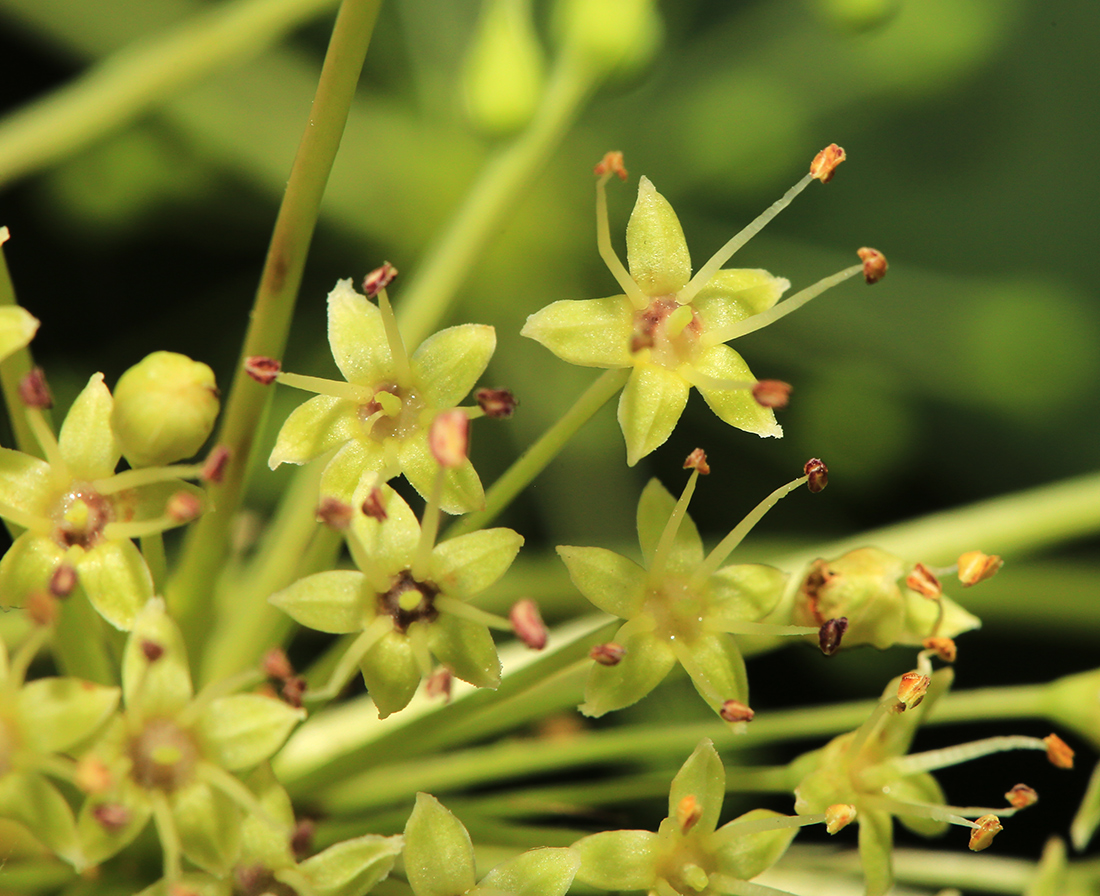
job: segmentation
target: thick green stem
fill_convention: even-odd
[[[491,523],[511,502],[560,452],[581,427],[626,384],[631,368],[609,370],[599,377],[560,419],[547,430],[486,492],[486,509],[465,515],[449,527],[444,536],[448,538],[475,531]]]
[[[258,426],[271,396],[269,391],[244,373],[244,358],[255,355],[280,357],[285,347],[293,309],[325,187],[335,158],[373,30],[381,0],[344,0],[338,13],[310,116],[294,163],[272,237],[241,356],[216,442],[231,451],[223,482],[211,487],[211,497],[217,511],[205,514],[187,535],[178,570],[168,589],[169,606],[187,638],[194,657],[200,656],[204,623],[208,614],[215,580],[228,550],[230,525],[242,499],[246,474]]]

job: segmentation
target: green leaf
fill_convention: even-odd
[[[617,415],[626,443],[628,465],[632,466],[665,442],[669,438],[686,406],[690,390],[688,384],[680,374],[657,365],[646,363],[634,368],[620,397]]]
[[[89,550],[77,553],[74,565],[81,586],[96,611],[114,627],[124,631],[131,629],[140,610],[154,594],[154,584],[145,559],[135,545],[127,539],[100,542]]]
[[[203,870],[220,877],[231,871],[240,854],[242,818],[241,812],[236,803],[216,788],[202,781],[197,781],[171,794],[169,800],[184,855]]]
[[[632,366],[630,347],[633,334],[633,308],[625,295],[601,299],[557,301],[528,317],[520,334],[538,342],[562,360],[575,365],[602,368],[620,368]]]
[[[773,410],[758,405],[750,389],[742,388],[726,389],[697,385],[698,390],[708,405],[722,421],[739,429],[765,437],[782,438],[782,427],[776,422]],[[717,345],[702,351],[693,364],[694,369],[702,375],[716,379],[740,382],[756,382],[755,378],[739,354],[726,345]]]
[[[167,614],[163,600],[157,598],[148,601],[136,619],[124,651],[122,671],[122,689],[127,708],[140,707],[141,714],[147,718],[172,718],[189,703],[193,695],[192,684],[184,643],[179,629]],[[152,660],[150,650],[160,651]]]
[[[658,640],[650,631],[627,632],[627,625],[619,630],[614,640],[625,648],[624,656],[617,665],[609,666],[594,663],[589,673],[585,691],[585,703],[578,708],[586,715],[596,717],[633,704],[645,696],[664,679],[675,663],[675,655],[666,642]]]
[[[572,884],[580,864],[580,855],[572,848],[540,848],[530,850],[491,869],[470,895],[507,893],[513,896],[564,896]]]
[[[268,460],[269,467],[273,470],[283,463],[304,464],[338,445],[364,436],[363,428],[358,418],[358,406],[350,400],[323,395],[317,395],[307,400],[292,411],[280,429],[273,449]]]
[[[662,535],[676,505],[677,501],[655,477],[647,483],[639,501],[636,516],[636,524],[645,565],[650,566]],[[700,564],[704,557],[703,544],[695,524],[686,512],[677,531],[667,562],[667,568],[670,572],[688,574]]]
[[[39,753],[63,753],[92,735],[113,713],[119,702],[121,691],[116,687],[107,687],[76,679],[49,677],[29,682],[19,692],[17,697],[21,734],[26,748]]]
[[[494,642],[488,629],[485,625],[461,618],[451,614],[442,614],[427,626],[428,643],[432,653],[459,678],[478,687],[497,688],[501,679],[501,665]]]
[[[599,609],[625,619],[632,618],[642,611],[645,600],[646,574],[642,568],[628,558],[603,548],[596,547],[558,546],[556,550],[566,566],[573,583],[581,593]]]
[[[333,570],[309,575],[270,597],[269,602],[285,612],[298,623],[314,630],[338,634],[360,631],[364,625],[364,610],[375,596],[365,576],[356,570]]]
[[[726,700],[733,699],[748,704],[748,678],[743,658],[733,637],[725,634],[702,635],[690,644],[676,643],[673,647],[677,657],[688,672],[699,693],[715,711],[719,711]]]
[[[454,896],[466,893],[476,883],[473,847],[466,829],[457,818],[431,795],[418,792],[414,809],[405,827],[404,862],[409,883],[416,896]]]
[[[875,810],[861,810],[859,816],[859,852],[865,880],[865,896],[884,896],[893,886],[892,854],[893,835],[891,815],[887,813]]]
[[[207,757],[216,764],[230,770],[249,768],[268,758],[280,748],[294,726],[306,717],[304,709],[292,707],[276,699],[257,694],[239,694],[216,699],[210,703],[200,718],[198,730],[204,742]]]
[[[366,687],[378,710],[380,718],[384,718],[408,705],[421,681],[421,674],[406,636],[394,631],[386,634],[366,653],[360,663],[360,668]]]
[[[477,594],[491,586],[505,574],[524,543],[522,536],[508,528],[494,528],[459,536],[437,545],[431,553],[430,574],[432,579],[446,595],[465,597]]]
[[[668,818],[676,819],[682,801],[689,796],[693,797],[702,814],[691,830],[700,833],[714,832],[725,796],[725,773],[723,765],[710,739],[703,739],[673,779],[670,790]]]
[[[760,313],[772,307],[789,287],[791,283],[784,278],[775,277],[763,269],[725,269],[717,272],[699,292],[691,303],[703,326],[703,332],[723,329],[746,318]]]
[[[657,863],[659,855],[659,839],[657,834],[640,830],[620,830],[602,832],[581,839],[572,846],[580,856],[580,866],[576,874],[577,881],[597,888],[616,891],[625,890],[653,889],[658,878]]]
[[[362,385],[375,386],[395,383],[395,368],[380,310],[364,296],[354,290],[351,279],[339,280],[328,296],[328,338],[335,362],[347,381]]]
[[[388,876],[403,846],[404,838],[400,836],[366,835],[338,843],[301,863],[298,869],[309,881],[316,896],[364,896],[378,883]]]
[[[736,822],[773,817],[777,817],[781,814],[765,809],[756,809],[742,815],[716,831],[708,841],[708,847],[713,850],[717,861],[718,870],[722,873],[741,880],[749,880],[771,867],[783,855],[798,832],[798,828],[788,828],[744,834],[737,833]]]
[[[628,267],[632,277],[646,295],[652,297],[669,295],[677,292],[685,286],[691,277],[691,262],[689,252],[679,220],[671,206],[646,177],[641,176],[639,183],[637,200],[628,222],[626,236]]]
[[[410,359],[414,380],[424,392],[425,404],[436,409],[448,409],[454,407],[467,396],[484,372],[496,347],[495,329],[490,325],[464,324],[439,331],[424,341]]]
[[[60,453],[74,480],[95,480],[111,476],[121,457],[121,450],[110,423],[113,401],[110,392],[104,383],[102,373],[95,373],[74,401],[61,427],[58,437]]]

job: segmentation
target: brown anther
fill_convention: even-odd
[[[330,495],[322,498],[316,510],[316,519],[333,530],[339,531],[346,530],[350,525],[354,512],[352,506]]]
[[[724,720],[731,723],[752,721],[755,715],[754,711],[747,705],[739,701],[732,699],[724,701],[719,711],[720,717]]]
[[[91,813],[93,818],[105,829],[112,832],[119,830],[128,824],[131,816],[129,811],[124,805],[113,803],[103,803],[94,807]]]
[[[427,678],[425,684],[425,692],[431,698],[443,698],[444,702],[450,702],[453,682],[453,674],[447,667],[440,667]]]
[[[945,662],[950,663],[956,662],[957,654],[957,648],[955,642],[950,638],[939,636],[922,639],[922,646],[928,650],[934,651],[939,658]]]
[[[913,708],[921,703],[927,693],[930,683],[930,677],[915,671],[911,671],[902,675],[898,686],[897,695],[899,701],[898,712]]]
[[[26,407],[43,410],[53,408],[53,398],[42,367],[35,367],[22,378],[18,385],[18,395]]]
[[[810,173],[814,178],[819,179],[822,183],[826,183],[832,178],[836,168],[846,159],[846,154],[843,148],[834,143],[821,150],[814,158],[810,167]]]
[[[615,666],[622,660],[625,655],[626,651],[625,647],[615,642],[607,642],[607,643],[596,645],[589,650],[589,657],[599,664],[606,666]]]
[[[495,419],[506,419],[513,416],[517,403],[513,393],[506,389],[497,389],[481,388],[474,394],[477,404],[487,417]]]
[[[75,567],[61,562],[50,577],[48,588],[51,595],[58,598],[68,597],[75,588],[78,582],[78,576]]]
[[[1001,557],[997,555],[988,555],[980,551],[970,551],[961,555],[958,560],[958,577],[963,586],[971,586],[992,577],[1004,565]]]
[[[294,669],[282,647],[275,646],[268,650],[262,661],[262,667],[264,674],[271,678],[284,681],[294,675]]]
[[[114,782],[109,768],[103,761],[93,756],[86,756],[77,762],[74,775],[74,783],[83,793],[92,795],[103,793],[109,790]]]
[[[688,794],[681,799],[676,808],[676,819],[682,834],[685,834],[692,829],[702,816],[704,810],[694,794]]]
[[[888,264],[884,255],[877,250],[867,247],[863,247],[856,251],[863,265],[863,273],[867,284],[874,284],[881,280],[885,275],[888,269]]]
[[[509,616],[514,632],[530,649],[541,650],[545,648],[548,637],[547,627],[543,621],[537,604],[533,599],[523,598],[515,603],[512,607]]]
[[[295,708],[301,708],[303,703],[303,698],[308,686],[306,680],[301,676],[291,676],[284,681],[281,690],[281,696],[284,702]]]
[[[444,469],[456,469],[466,461],[469,435],[469,418],[460,408],[438,413],[432,422],[429,432],[429,447],[434,458]]]
[[[831,656],[836,654],[840,648],[843,636],[848,627],[847,617],[831,618],[821,625],[819,632],[819,647],[826,656]]]
[[[688,455],[683,464],[683,469],[692,469],[697,471],[702,475],[709,475],[710,469],[705,453],[702,448],[696,448]]]
[[[38,627],[45,628],[53,625],[60,613],[60,604],[57,598],[51,593],[37,590],[28,596],[24,604],[24,609],[29,619]]]
[[[383,495],[380,488],[374,486],[361,505],[361,510],[363,514],[379,522],[384,521],[389,517],[383,504]]]
[[[906,578],[907,587],[928,599],[937,601],[941,599],[943,594],[942,587],[937,577],[927,566],[921,563],[917,563],[912,571]]]
[[[151,640],[142,640],[140,644],[141,649],[144,656],[149,663],[155,663],[164,655],[165,649],[163,645]]]
[[[166,515],[177,522],[184,523],[192,521],[201,515],[203,509],[201,499],[193,493],[181,490],[172,495],[169,499],[165,509]]]
[[[804,468],[804,475],[808,476],[807,487],[813,493],[817,493],[822,491],[828,484],[828,469],[824,462],[816,458],[812,458],[805,463]]]
[[[976,819],[976,826],[972,831],[969,843],[969,848],[974,851],[980,851],[990,846],[995,835],[1004,829],[998,817],[992,813]]]
[[[599,177],[609,174],[614,174],[624,181],[627,179],[628,173],[624,166],[623,152],[619,151],[609,151],[594,168],[594,174]]]
[[[369,297],[374,297],[391,283],[398,273],[397,269],[387,261],[383,265],[373,270],[364,278],[363,285],[364,293]]]
[[[269,385],[273,383],[281,370],[281,363],[276,359],[264,356],[249,356],[245,362],[245,370],[247,374],[262,385]]]
[[[781,380],[758,380],[752,387],[752,395],[757,404],[764,408],[779,409],[787,407],[792,389],[791,385]]]
[[[856,819],[857,815],[856,806],[849,804],[835,804],[828,806],[825,812],[826,829],[828,834],[832,835],[837,833]]]
[[[297,820],[290,840],[290,846],[292,851],[297,858],[304,858],[312,852],[312,846],[316,825],[312,819],[305,818]]]
[[[213,483],[219,483],[223,481],[226,468],[231,456],[229,449],[222,445],[217,445],[210,453],[203,465],[200,476],[204,482]]]
[[[1021,783],[1016,785],[1005,793],[1005,798],[1011,806],[1017,809],[1023,809],[1035,804],[1039,799],[1037,792],[1029,786]]]
[[[1062,739],[1055,734],[1051,734],[1042,740],[1047,746],[1047,756],[1049,761],[1058,768],[1072,769],[1075,753]]]

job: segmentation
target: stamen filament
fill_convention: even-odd
[[[510,621],[502,617],[471,605],[463,601],[441,595],[437,595],[434,599],[434,606],[439,610],[500,631],[514,631]]]
[[[328,683],[321,690],[308,690],[302,699],[306,702],[328,700],[338,695],[351,678],[365,654],[384,636],[394,629],[392,619],[389,615],[377,616],[352,643],[341,657],[333,670]]]
[[[410,569],[413,578],[422,581],[429,577],[431,554],[434,548],[439,528],[441,513],[441,498],[446,469],[440,464],[431,493],[424,509],[419,539]]]
[[[794,816],[779,815],[731,822],[722,827],[723,833],[734,832],[740,835],[746,835],[776,830],[797,828],[826,822],[826,815],[822,813],[802,816],[798,815]]]
[[[276,377],[276,381],[282,384],[305,391],[351,401],[362,404],[370,401],[373,396],[373,392],[369,387],[312,376],[292,373],[280,372]]]
[[[156,830],[162,847],[164,876],[168,891],[171,892],[182,876],[181,861],[182,849],[181,842],[166,795],[158,790],[153,790],[149,793]]]
[[[718,250],[695,274],[687,285],[678,293],[677,300],[682,304],[689,303],[729,259],[793,201],[796,196],[806,188],[813,179],[813,175],[808,173],[781,197]],[[863,270],[861,264],[857,270]]]
[[[57,439],[46,420],[42,410],[35,408],[26,408],[26,419],[31,430],[39,444],[54,475],[61,479],[67,479],[71,478],[67,465],[62,457]]]
[[[818,627],[814,627],[738,621],[722,626],[720,630],[727,633],[737,635],[775,636],[816,635],[821,631]]]
[[[93,488],[101,495],[115,494],[121,491],[172,480],[200,478],[204,465],[197,465],[177,465],[153,467],[126,470],[92,482]]]
[[[49,521],[45,518],[14,507],[4,502],[0,502],[0,517],[27,530],[31,530],[39,534],[47,534],[51,528]]]
[[[700,346],[709,347],[741,337],[769,325],[800,308],[819,295],[863,271],[862,265],[854,265],[821,280],[797,293],[786,300],[761,313],[753,315],[720,330],[709,331],[700,338]]]
[[[713,377],[702,374],[689,365],[683,365],[678,371],[690,384],[698,388],[717,390],[750,390],[756,385],[756,381],[740,380],[726,380]]]
[[[688,481],[663,530],[648,571],[649,581],[658,581],[663,578],[665,567],[677,534],[696,486],[699,472],[696,468],[691,474]]]
[[[284,832],[289,837],[291,832],[275,819],[248,787],[237,778],[219,766],[206,762],[200,762],[196,767],[196,774],[199,779],[221,792],[240,807],[247,815],[256,817],[274,830]]]
[[[598,179],[596,188],[597,198],[596,206],[597,216],[597,243],[600,256],[636,310],[643,310],[649,305],[650,301],[631,276],[619,258],[611,243],[609,227],[606,193],[606,184],[611,175],[608,173]]]
[[[400,385],[407,387],[411,385],[412,381],[410,363],[386,289],[382,288],[377,295],[378,307],[380,309],[395,370],[396,379]]]
[[[199,717],[214,700],[252,687],[263,681],[265,674],[258,668],[252,668],[220,680],[213,681],[199,691],[192,701],[179,712],[176,719],[180,727],[188,727],[197,721]]]
[[[977,818],[990,814],[994,814],[1001,818],[1013,816],[1020,809],[1009,807],[966,807],[912,802],[882,795],[866,795],[860,797],[860,803],[884,810],[896,815],[911,815],[954,824],[974,829],[980,827],[967,818],[968,815]]]
[[[191,520],[182,520],[167,514],[158,517],[146,520],[123,522],[111,522],[106,524],[103,529],[103,537],[109,541],[140,538],[159,533],[185,524]]]
[[[1020,735],[991,737],[954,746],[896,758],[890,761],[890,767],[905,776],[939,769],[960,764],[986,755],[1018,749],[1047,751],[1047,744],[1039,738]]]
[[[422,678],[429,676],[432,672],[432,660],[428,640],[427,628],[423,623],[415,622],[407,629],[407,638],[415,661],[419,669]]]

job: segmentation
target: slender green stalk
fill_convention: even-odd
[[[18,394],[19,383],[33,366],[30,350],[25,347],[15,352],[0,363],[0,389],[2,389],[16,448],[25,453],[40,458],[44,457],[42,450],[30,427],[24,412],[24,405]],[[0,307],[18,304],[15,291],[2,246],[0,244]]]
[[[447,538],[477,530],[491,523],[531,481],[554,459],[582,426],[625,385],[630,373],[630,368],[610,369],[599,377],[560,419],[549,428],[486,492],[486,509],[465,515],[450,526],[443,536]]]
[[[244,372],[244,358],[255,355],[278,357],[283,353],[305,262],[327,180],[337,151],[382,0],[344,0],[338,13],[310,116],[293,166],[271,240],[242,353],[216,441],[231,452],[224,480],[210,489],[217,511],[203,515],[187,535],[176,576],[169,584],[167,596],[172,613],[179,622],[195,658],[201,655],[202,633],[218,571],[226,556],[229,528],[242,499],[246,474],[258,426],[271,394]]]

